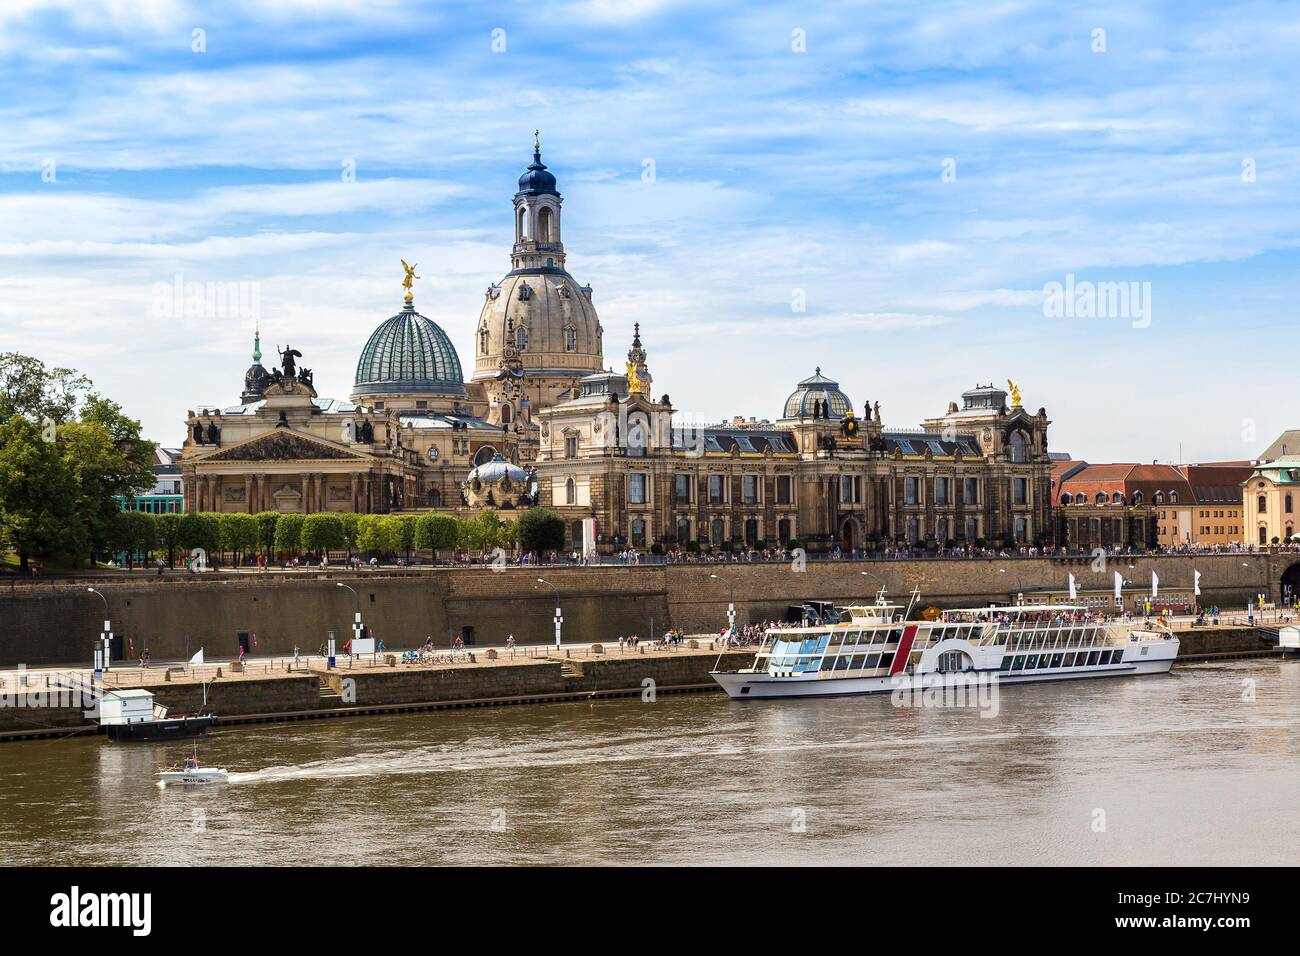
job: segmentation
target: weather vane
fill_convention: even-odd
[[[401,263],[405,273],[402,285],[406,291],[405,296],[405,300],[408,304],[413,302],[413,283],[415,278],[421,278],[414,273],[419,264],[409,264],[403,259]]]

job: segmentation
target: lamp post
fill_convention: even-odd
[[[562,627],[563,620],[558,588],[554,585],[544,579],[539,577],[537,582],[551,588],[555,596],[555,614],[554,618],[555,628],[555,645],[557,649],[561,647]]]
[[[353,588],[341,582],[336,582],[337,587],[344,588],[352,592],[354,596],[355,606],[353,629],[354,636],[353,640],[355,641],[361,638],[362,630],[362,622],[358,592]],[[334,649],[331,645],[328,656],[334,657]]]
[[[728,621],[729,629],[734,629],[736,616],[734,599],[734,587],[729,579],[725,581],[716,574],[709,574],[712,579],[717,580],[726,584],[728,588],[729,596],[728,613]]]
[[[93,587],[87,587],[88,592],[93,593],[99,596],[104,605],[105,617],[99,645],[93,655],[94,670],[97,672],[110,669],[110,651],[111,625],[109,607],[106,597]]]

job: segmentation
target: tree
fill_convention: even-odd
[[[91,383],[86,377],[73,370],[64,368],[46,369],[43,363],[32,357],[13,352],[0,354],[0,420],[8,420],[19,414],[41,425],[47,417],[57,426],[72,419],[84,393],[89,390]]]
[[[302,549],[302,541],[301,534],[305,516],[298,514],[284,514],[279,516],[276,526],[274,546],[277,552],[287,552],[296,556]]]
[[[84,554],[86,543],[85,524],[79,512],[80,487],[76,472],[69,465],[56,442],[42,440],[42,429],[34,422],[20,416],[14,416],[0,426],[0,530],[18,553],[21,572],[28,573],[30,556],[46,557],[58,554]]]
[[[360,515],[357,545],[359,551],[381,553],[396,552],[402,545],[400,527],[392,516],[378,515]]]
[[[260,527],[256,516],[239,512],[221,513],[219,517],[220,533],[220,549],[224,552],[228,550],[238,555],[246,553],[258,547]]]
[[[403,551],[406,558],[409,562],[411,550],[416,546],[416,533],[419,515],[397,515],[388,517],[393,524],[397,538],[397,548]]]
[[[526,510],[518,519],[518,539],[520,548],[524,551],[542,553],[549,551],[559,551],[565,547],[566,527],[563,519],[555,512],[546,508],[534,507]]]
[[[156,516],[155,521],[157,547],[166,550],[168,567],[174,566],[175,551],[179,544],[179,535],[181,515],[176,513],[164,513]]]
[[[458,522],[451,516],[429,512],[418,517],[416,533],[416,548],[429,549],[433,555],[433,559],[437,562],[439,549],[455,547],[459,533]]]
[[[277,524],[281,515],[277,512],[259,512],[254,516],[258,526],[258,534],[257,545],[260,551],[269,557],[275,549]]]
[[[208,513],[190,513],[180,516],[178,532],[178,543],[183,553],[183,558],[187,564],[197,559],[202,567],[210,565],[212,557],[221,546],[219,516]],[[200,555],[193,554],[196,549],[200,551]]]
[[[354,513],[343,513],[339,515],[342,525],[349,562],[352,556],[352,552],[357,548],[357,538],[359,530],[359,520],[360,516]]]
[[[343,523],[338,514],[325,512],[307,515],[304,519],[301,532],[301,546],[305,550],[317,553],[343,549],[346,543]]]

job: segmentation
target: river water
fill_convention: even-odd
[[[231,769],[230,784],[191,789],[156,786],[152,773],[187,756],[191,745],[109,744],[98,738],[0,745],[0,863],[69,865],[482,864],[1294,864],[1300,861],[1300,664],[1269,659],[1181,666],[1168,676],[1085,681],[1002,689],[993,708],[899,707],[888,697],[739,703],[714,695],[660,695],[658,699],[497,708],[229,728],[198,742],[201,764]]]

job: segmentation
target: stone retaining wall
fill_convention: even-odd
[[[1065,587],[1067,573],[1074,573],[1081,588],[1109,587],[1113,569],[1119,565],[1129,581],[1144,582],[1155,568],[1165,588],[1190,587],[1193,569],[1202,571],[1203,603],[1242,607],[1258,592],[1277,598],[1282,574],[1298,555],[1234,554],[1113,559],[1105,571],[1094,572],[1090,558],[810,562],[802,573],[787,564],[666,565],[627,567],[546,568],[541,573],[559,588],[567,640],[615,643],[619,635],[647,636],[670,625],[693,631],[716,631],[725,621],[727,603],[733,593],[740,623],[782,617],[788,605],[814,599],[848,603],[865,601],[882,586],[897,600],[919,586],[924,603],[947,607],[1006,602],[1013,593]],[[498,573],[478,567],[411,569],[405,571],[276,575],[187,575],[95,580],[108,600],[115,632],[130,636],[138,652],[147,644],[154,660],[179,659],[203,646],[211,661],[236,655],[238,631],[256,633],[259,653],[290,653],[294,645],[313,653],[332,629],[340,643],[350,634],[354,595],[337,585],[341,580],[359,591],[363,618],[390,648],[415,646],[431,635],[441,644],[464,625],[474,626],[479,643],[501,643],[511,633],[522,643],[550,641],[555,598],[549,589],[537,583],[537,568],[514,568]],[[92,642],[102,626],[103,605],[83,584],[51,581],[0,589],[0,666],[89,663]]]

